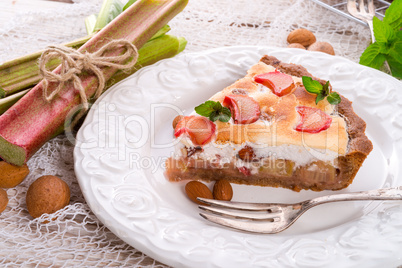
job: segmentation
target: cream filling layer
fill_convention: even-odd
[[[227,143],[223,145],[211,142],[209,144],[202,146],[203,150],[198,152],[190,157],[195,157],[223,165],[235,161],[235,166],[240,167],[244,166],[249,168],[252,166],[258,166],[258,162],[256,163],[247,162],[240,159],[237,156],[240,150],[246,146],[252,147],[257,160],[258,159],[264,158],[289,160],[295,163],[295,167],[306,165],[318,160],[334,164],[334,160],[340,155],[336,152],[331,150],[320,150],[313,148],[294,145],[264,146],[260,144],[255,144],[248,142],[241,144]],[[180,157],[187,156],[183,154],[183,150],[185,147],[189,148],[194,146],[189,138],[183,137],[176,147],[176,157]]]

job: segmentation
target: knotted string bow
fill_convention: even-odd
[[[112,40],[97,51],[93,53],[86,52],[82,53],[74,49],[63,46],[49,46],[42,54],[39,60],[39,64],[40,72],[43,78],[43,98],[49,102],[60,92],[66,83],[72,81],[74,87],[79,93],[84,110],[77,115],[75,122],[88,110],[89,106],[87,96],[81,80],[79,76],[84,70],[93,72],[98,80],[98,86],[93,97],[96,99],[102,94],[106,81],[101,69],[103,67],[111,67],[123,70],[130,69],[134,66],[138,58],[138,52],[135,46],[131,43],[125,40]],[[54,73],[46,68],[46,63],[56,58],[61,58],[61,68],[60,73]],[[104,52],[110,50],[124,48],[125,52],[121,55],[113,56],[103,56]],[[55,90],[49,93],[48,88],[49,82],[57,82],[58,86]],[[132,60],[126,63],[124,63],[132,57]]]

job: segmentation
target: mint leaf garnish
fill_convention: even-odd
[[[363,53],[360,58],[360,59],[359,63],[363,65],[372,67],[373,68],[378,69],[383,65],[386,58],[384,54],[380,53],[380,46],[378,43],[374,43],[368,47]]]
[[[209,117],[211,113],[213,113],[215,111],[214,107],[216,103],[213,101],[206,101],[206,102],[196,107],[195,110],[198,114],[202,116]]]
[[[396,56],[387,55],[386,58],[391,70],[393,76],[397,78],[402,79],[402,64],[401,60],[398,61]]]
[[[218,120],[222,122],[227,122],[229,121],[231,117],[231,113],[229,109],[227,107],[223,107],[219,101],[213,101],[209,100],[204,103],[196,107],[195,108],[196,113],[202,116],[208,117],[212,122]]]
[[[402,1],[393,1],[389,8],[388,8],[382,21],[375,17],[373,19],[373,25],[374,35],[377,41],[368,46],[362,54],[360,58],[360,64],[377,69],[380,69],[383,65],[385,61],[387,61],[391,71],[392,76],[402,79],[402,38],[402,33],[401,29],[402,25]]]
[[[327,100],[330,104],[335,105],[339,104],[341,101],[341,99],[338,93],[337,92],[333,92],[331,93],[327,96]]]
[[[310,77],[306,76],[303,76],[302,79],[303,84],[308,92],[315,94],[319,94],[322,90],[322,86],[318,81],[314,80]]]
[[[330,92],[329,87],[329,81],[328,81],[324,84],[323,89],[323,93],[326,97]]]
[[[322,94],[317,94],[316,100],[316,104],[318,104],[318,102],[324,99],[325,99],[326,95]]]
[[[315,101],[317,105],[319,101],[320,101],[326,98],[329,103],[335,105],[341,102],[341,99],[338,93],[334,92],[330,93],[329,85],[329,81],[328,81],[322,86],[318,81],[314,80],[311,77],[305,76],[302,77],[303,84],[306,90],[310,93],[317,94],[316,101]]]
[[[378,19],[379,18],[375,17],[373,19],[373,23],[374,35],[377,43],[381,43],[386,44],[393,41],[394,40],[396,36],[396,32],[393,30],[391,26]]]
[[[402,1],[393,1],[393,3],[388,8],[385,13],[385,18],[384,16],[383,22],[388,24],[389,25],[395,30],[399,30],[402,26],[402,16],[401,12],[402,8]]]

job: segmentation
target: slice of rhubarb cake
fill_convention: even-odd
[[[196,107],[193,115],[177,117],[173,123],[176,146],[174,156],[167,160],[166,176],[170,181],[193,180],[211,181],[225,179],[232,183],[287,188],[297,191],[308,189],[316,191],[327,190],[339,190],[348,186],[353,180],[363,162],[372,149],[372,144],[365,135],[365,122],[355,114],[349,100],[333,91],[330,82],[315,78],[302,66],[284,63],[271,56],[264,56],[258,63],[249,69],[246,76],[213,96],[206,102]]]

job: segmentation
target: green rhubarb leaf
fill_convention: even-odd
[[[391,5],[387,8],[383,22],[388,24],[389,25],[395,30],[399,31],[402,26],[402,1],[400,0],[395,0],[397,1],[393,1]]]
[[[393,42],[396,37],[396,31],[394,31],[392,27],[380,20],[376,17],[374,17],[373,20],[374,35],[377,43],[388,45],[389,45],[389,43]]]
[[[369,46],[366,49],[361,55],[359,63],[363,65],[377,69],[380,69],[386,59],[384,54],[380,53],[380,46],[378,43],[374,43]]]
[[[213,122],[217,120],[224,122],[225,122],[229,121],[231,117],[231,113],[229,109],[227,107],[223,107],[220,102],[217,101],[217,102],[209,100],[204,103],[196,107],[195,108],[196,113],[202,116],[208,117]]]
[[[312,79],[312,78],[307,76],[303,76],[302,79],[303,84],[306,90],[311,93],[316,94],[320,94],[323,88],[321,84],[317,81]]]
[[[134,3],[138,0],[129,0],[123,8],[123,12],[124,11]]]
[[[338,93],[337,92],[333,92],[331,93],[327,96],[327,100],[330,104],[335,105],[339,104],[341,101],[341,99]]]

